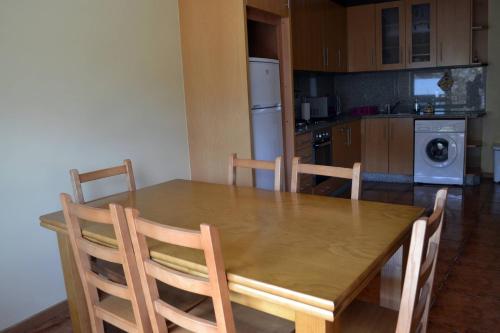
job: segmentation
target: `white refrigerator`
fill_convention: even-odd
[[[276,157],[283,155],[282,113],[281,104],[279,64],[279,60],[259,58],[249,58],[249,65],[250,91],[252,121],[252,130],[254,159],[261,160],[274,161]],[[257,188],[273,190],[274,182],[274,172],[265,170],[257,170],[255,174],[256,178],[255,180]]]

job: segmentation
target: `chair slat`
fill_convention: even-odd
[[[426,258],[421,268],[419,280],[419,286],[422,287],[428,280],[432,272],[432,271],[436,257],[438,246],[434,243],[430,243],[429,246],[429,250]]]
[[[109,294],[123,299],[130,300],[131,298],[130,291],[127,286],[112,282],[109,280],[98,275],[90,271],[85,272],[87,281],[98,289],[103,291]]]
[[[136,324],[124,318],[119,316],[112,312],[105,309],[98,305],[94,306],[96,317],[97,317],[111,324],[128,333],[134,333],[139,332]]]
[[[110,168],[102,169],[90,172],[80,174],[80,182],[83,183],[96,180],[128,173],[127,172],[127,169],[124,164],[119,166],[111,167]]]
[[[201,240],[199,231],[186,230],[169,226],[169,227],[150,221],[140,218],[136,218],[136,228],[137,232],[147,237],[158,240],[165,243],[201,250],[202,248]]]
[[[197,317],[184,312],[160,300],[156,300],[154,303],[156,311],[163,317],[174,323],[179,326],[189,330],[193,332],[202,333],[218,333],[217,326],[213,322],[203,319]]]
[[[421,290],[417,305],[416,306],[414,311],[413,322],[413,327],[417,328],[418,326],[422,321],[425,310],[430,292],[430,284],[426,284]]]
[[[275,166],[275,162],[246,159],[236,159],[234,165],[237,167],[247,168],[258,169],[270,170],[274,170]]]
[[[443,209],[445,208],[439,207],[438,209],[433,212],[429,218],[428,222],[427,235],[427,239],[432,237],[435,233],[439,227],[441,218],[443,214]]]
[[[75,215],[81,220],[85,220],[98,223],[105,224],[112,224],[111,216],[109,210],[74,204],[69,204],[70,214]]]
[[[111,262],[118,264],[122,264],[122,257],[118,250],[104,247],[104,246],[91,242],[82,238],[77,240],[77,244],[78,248],[89,255],[106,261]]]
[[[206,296],[211,296],[210,286],[207,279],[176,271],[167,267],[158,264],[150,260],[144,262],[145,269],[146,273],[154,278],[179,289],[187,290],[191,292]]]
[[[319,165],[305,164],[299,164],[298,170],[300,174],[301,173],[311,174],[325,176],[330,177],[334,177],[348,179],[352,179],[353,175],[352,169],[348,168],[335,167]]]

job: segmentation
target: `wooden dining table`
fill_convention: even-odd
[[[296,333],[332,332],[341,330],[342,312],[376,276],[380,275],[380,304],[397,310],[402,286],[404,247],[410,236],[412,223],[423,214],[423,209],[417,207],[284,192],[274,192],[257,189],[184,180],[175,180],[99,199],[87,204],[94,207],[106,207],[109,202],[137,208],[142,216],[160,223],[190,229],[198,229],[201,222],[218,226],[221,237],[222,249],[232,301],[296,322]],[[59,248],[74,332],[89,332],[88,315],[82,287],[73,258],[62,211],[40,216],[42,226],[57,232]],[[184,271],[200,275],[206,274],[202,253],[155,243],[150,245],[151,258],[163,264]],[[84,222],[83,234],[88,239],[110,247],[117,246],[110,226]]]

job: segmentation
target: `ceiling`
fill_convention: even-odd
[[[331,0],[346,6],[352,6],[366,4],[372,3],[376,3],[387,2],[391,0]]]

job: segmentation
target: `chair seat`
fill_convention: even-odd
[[[293,322],[270,315],[235,303],[231,303],[235,322],[236,330],[239,333],[254,333],[258,332],[265,333],[279,333],[284,332],[288,333],[293,332],[295,327]],[[191,311],[189,313],[198,317],[215,322],[215,316],[211,299],[208,299],[202,303]],[[189,333],[191,332],[181,327],[176,326],[168,331],[171,333]]]
[[[384,308],[378,305],[355,300],[340,316],[341,324],[341,331],[351,333],[382,333],[395,332],[398,318],[398,312]]]

